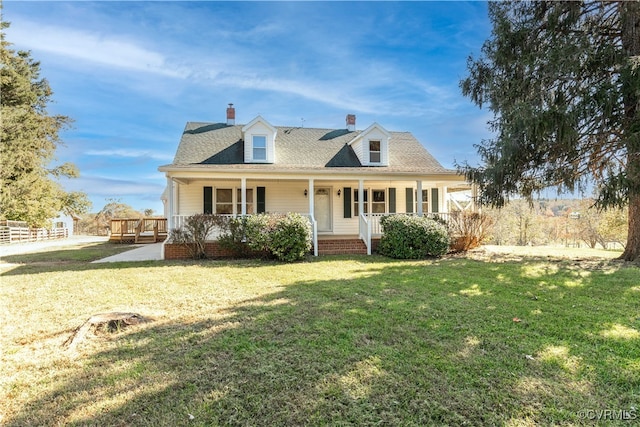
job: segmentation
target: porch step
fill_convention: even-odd
[[[146,243],[152,243],[161,242],[165,240],[166,238],[166,234],[159,234],[157,239],[152,235],[140,235],[135,239],[135,243],[145,244]]]
[[[318,254],[321,255],[356,254],[367,254],[367,249],[365,244],[361,239],[356,238],[352,239],[324,239],[318,240]]]

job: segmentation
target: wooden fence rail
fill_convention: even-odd
[[[69,230],[66,228],[54,228],[50,229],[42,228],[29,228],[25,222],[17,221],[10,221],[4,220],[0,222],[0,244],[8,244],[24,242],[31,242],[57,239],[61,239],[69,237]]]

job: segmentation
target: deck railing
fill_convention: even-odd
[[[165,239],[168,232],[166,218],[118,218],[110,220],[110,241],[132,241],[137,243],[141,236],[145,236],[149,239],[153,235],[153,241],[157,242]]]

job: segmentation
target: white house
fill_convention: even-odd
[[[259,115],[245,125],[235,125],[235,108],[231,103],[227,109],[227,123],[208,123],[190,122],[186,125],[173,162],[158,168],[166,174],[167,184],[163,198],[170,229],[180,227],[185,218],[196,213],[210,213],[230,215],[243,215],[266,212],[296,212],[308,215],[314,228],[314,251],[318,254],[318,242],[352,238],[358,240],[367,253],[371,253],[373,239],[380,236],[379,217],[388,214],[413,214],[445,217],[450,210],[462,208],[450,195],[456,192],[471,190],[471,186],[456,171],[444,168],[411,133],[389,131],[376,122],[361,130],[356,130],[356,115],[347,115],[345,129],[324,129],[274,125]]]

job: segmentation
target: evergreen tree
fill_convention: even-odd
[[[73,164],[67,163],[51,167],[51,163],[55,160],[55,151],[60,144],[59,131],[67,126],[71,120],[65,116],[47,114],[47,106],[51,101],[52,91],[46,79],[40,77],[40,64],[32,59],[29,52],[13,50],[5,39],[4,31],[9,25],[5,22],[0,22],[0,93],[2,122],[0,132],[0,219],[27,221],[30,226],[39,227],[44,226],[61,211],[74,209],[77,213],[86,212],[90,206],[86,194],[77,192],[66,193],[55,179],[62,177],[78,177],[78,170]]]
[[[469,76],[461,81],[462,92],[481,108],[486,104],[495,116],[489,124],[496,137],[476,145],[482,162],[480,166],[461,165],[458,169],[481,188],[480,203],[501,207],[512,196],[520,194],[531,200],[541,189],[554,186],[561,192],[583,189],[591,182],[596,184],[599,196],[596,204],[602,209],[628,206],[628,240],[622,259],[640,260],[640,1],[600,2],[538,2],[498,2],[489,4],[489,14],[493,27],[492,36],[484,43],[481,57],[468,59]]]

